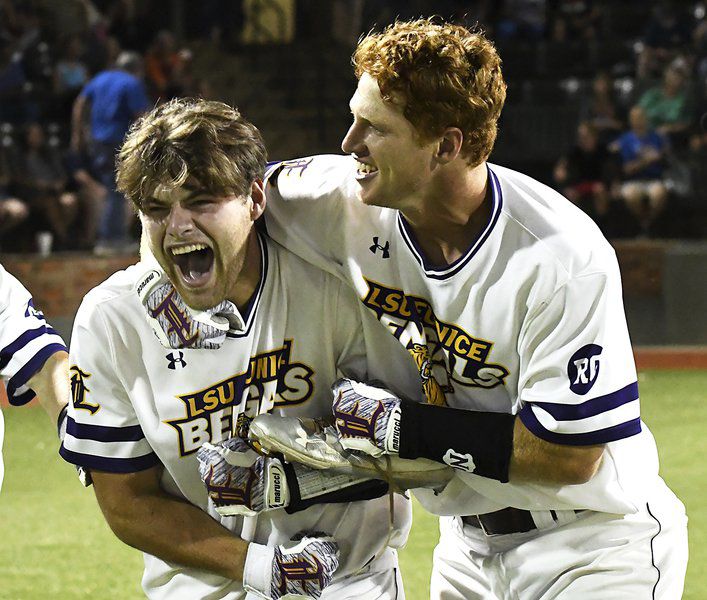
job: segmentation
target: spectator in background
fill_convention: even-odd
[[[69,176],[69,189],[77,195],[79,204],[81,208],[81,218],[80,225],[76,231],[76,248],[83,250],[90,250],[95,248],[98,219],[104,209],[107,193],[107,188],[92,176],[90,170],[90,162],[85,154],[77,155],[70,151],[66,158],[66,166]]]
[[[547,0],[506,0],[502,6],[500,18],[496,26],[497,39],[501,40],[514,39],[522,39],[536,41],[544,38],[547,24]]]
[[[607,225],[607,216],[609,209],[609,186],[611,179],[611,157],[606,147],[599,142],[597,131],[590,122],[581,122],[577,129],[577,138],[576,143],[567,155],[559,159],[554,170],[554,178],[556,187],[562,194],[592,217],[604,232]]]
[[[25,147],[20,159],[17,181],[21,197],[27,201],[34,216],[43,223],[42,228],[50,230],[54,234],[55,246],[60,249],[66,249],[69,244],[70,227],[77,213],[77,197],[66,189],[68,179],[59,154],[47,145],[44,130],[38,123],[32,123],[27,128],[25,136]]]
[[[552,36],[554,41],[560,42],[593,40],[597,38],[601,19],[601,12],[592,0],[556,0],[553,12],[553,25]]]
[[[61,107],[60,111],[61,117],[68,117],[71,112],[71,107],[76,96],[88,80],[89,74],[88,68],[83,60],[84,46],[79,36],[75,35],[64,40],[62,56],[57,62],[54,69],[54,79],[53,90]]]
[[[71,151],[79,156],[85,149],[91,161],[91,175],[107,189],[105,207],[99,219],[97,241],[94,252],[100,256],[132,250],[133,245],[128,236],[127,224],[129,207],[115,186],[115,158],[116,150],[132,122],[150,107],[143,81],[143,61],[137,53],[126,51],[120,54],[113,69],[100,72],[84,88],[74,103],[72,118]],[[85,145],[84,116],[90,106],[90,141]]]
[[[681,62],[675,62],[669,66],[664,71],[662,83],[647,90],[640,98],[638,103],[643,109],[650,126],[670,140],[673,146],[682,147],[687,145],[687,134],[692,122],[693,107],[687,83],[687,69]]]
[[[629,116],[630,130],[623,134],[611,147],[620,157],[623,181],[619,193],[629,210],[636,218],[642,235],[647,236],[656,218],[663,210],[667,201],[668,193],[664,178],[666,147],[664,138],[650,127],[643,108],[637,105],[630,110]]]
[[[686,18],[679,14],[676,6],[671,0],[665,0],[660,2],[655,6],[643,40],[643,48],[638,58],[637,75],[639,79],[649,79],[658,78],[668,64],[687,50],[691,41],[691,28]]]
[[[623,111],[614,90],[612,77],[605,71],[599,71],[592,81],[591,92],[584,100],[580,108],[580,119],[590,123],[597,132],[601,143],[607,144],[614,140],[624,129]]]
[[[192,81],[191,70],[191,52],[186,49],[178,50],[174,36],[169,30],[162,30],[156,35],[145,56],[145,72],[149,90],[154,99],[164,101],[183,95],[190,95]]]
[[[3,248],[3,242],[7,233],[11,231],[28,218],[29,210],[25,202],[10,195],[8,189],[0,183],[0,248],[7,252],[8,248]]]

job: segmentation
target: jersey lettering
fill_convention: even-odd
[[[214,443],[222,440],[233,432],[234,415],[245,414],[249,418],[278,406],[289,406],[302,403],[311,397],[314,387],[313,379],[314,371],[307,365],[291,361],[292,340],[286,340],[281,348],[258,354],[250,358],[248,369],[227,379],[217,382],[205,389],[177,396],[183,402],[186,415],[182,418],[166,421],[178,434],[181,455],[186,456],[196,451],[206,440]]]
[[[70,368],[71,374],[70,378],[72,399],[73,406],[77,409],[87,410],[93,415],[99,410],[100,406],[96,404],[89,403],[86,399],[87,393],[91,390],[85,386],[85,380],[91,377],[91,374],[84,372],[78,366],[74,365]]]
[[[440,320],[435,314],[429,301],[421,297],[406,295],[403,290],[388,287],[365,278],[369,289],[362,301],[391,332],[412,356],[418,367],[424,391],[429,403],[440,405],[446,405],[445,395],[454,391],[452,382],[471,387],[492,388],[503,384],[509,371],[501,365],[487,362],[493,343],[472,336],[460,326]]]

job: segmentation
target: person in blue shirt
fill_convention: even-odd
[[[630,129],[622,135],[612,144],[611,149],[619,154],[623,180],[620,191],[620,195],[627,207],[636,218],[644,236],[649,233],[651,225],[663,210],[667,201],[668,193],[664,178],[666,144],[664,138],[654,130],[650,128],[643,108],[637,105],[632,108],[629,114]]]
[[[130,243],[127,234],[127,205],[122,195],[115,188],[115,154],[132,122],[149,108],[150,104],[143,80],[143,61],[139,54],[126,50],[118,56],[114,68],[100,72],[86,84],[74,102],[72,114],[72,126],[71,149],[78,154],[87,145],[90,158],[92,174],[107,189],[106,204],[98,224],[97,244],[94,250],[97,254],[108,254],[123,251]],[[84,120],[90,108],[88,128],[84,127]]]

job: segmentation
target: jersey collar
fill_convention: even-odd
[[[426,276],[431,279],[444,280],[451,278],[464,268],[483,245],[490,235],[496,224],[500,215],[503,203],[501,188],[496,175],[487,165],[492,194],[492,206],[491,213],[488,223],[476,237],[464,254],[450,265],[442,267],[433,266],[428,263],[411,227],[399,211],[397,217],[398,229],[404,241]]]
[[[261,269],[260,270],[260,280],[256,289],[241,313],[242,327],[236,330],[231,329],[226,335],[230,338],[238,338],[247,336],[249,333],[255,318],[260,299],[262,295],[267,275],[268,267],[269,263],[268,248],[263,236],[260,232],[256,230],[256,235],[260,250]]]

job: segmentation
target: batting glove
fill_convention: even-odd
[[[316,533],[292,542],[274,547],[270,547],[251,543],[247,552],[243,581],[245,590],[261,597],[275,600],[320,599],[323,590],[331,581],[334,573],[339,565],[339,549],[335,540],[323,534]]]
[[[217,512],[222,516],[243,515],[252,516],[264,510],[283,508],[289,504],[289,493],[283,464],[279,459],[260,456],[241,438],[233,437],[214,445],[206,443],[200,448],[197,454],[200,475]]]
[[[214,445],[205,443],[197,453],[200,474],[215,509],[221,516],[245,515],[250,516],[263,511],[285,508],[291,513],[304,509],[314,504],[354,500],[371,497],[360,494],[371,493],[378,487],[367,477],[356,474],[341,474],[312,468],[306,465],[297,463],[286,463],[278,456],[262,456],[253,451],[243,439],[234,437]]]
[[[361,451],[375,457],[385,454],[397,454],[399,450],[401,412],[400,408],[401,400],[386,390],[344,378],[337,381],[332,388],[334,397],[333,410],[335,426],[341,437],[341,445],[347,449]]]
[[[180,296],[164,272],[152,266],[136,281],[135,289],[146,312],[147,320],[162,346],[173,349],[218,349],[223,343],[229,330],[238,331],[245,326],[234,304],[227,300],[206,311],[198,311],[189,307]]]

